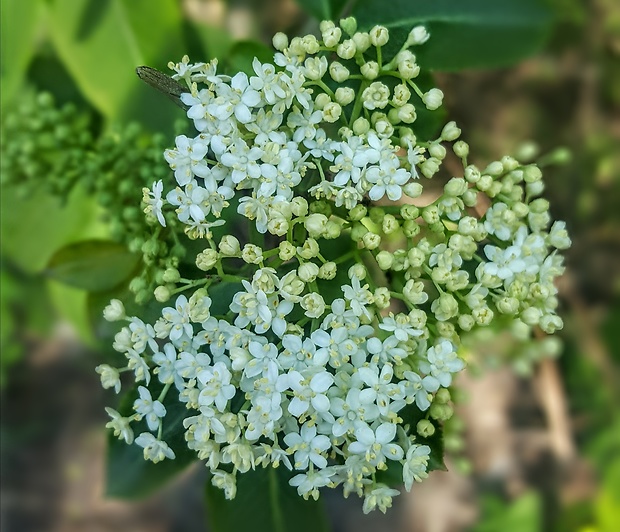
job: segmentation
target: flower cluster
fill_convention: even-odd
[[[127,315],[116,299],[105,310],[106,319],[129,321],[115,339],[114,348],[128,358],[124,370],[134,372],[139,394],[128,416],[109,409],[111,429],[128,443],[134,441],[134,423],[142,420],[144,431],[135,438],[146,459],[156,462],[176,455],[162,436],[170,393],[189,409],[183,425],[186,443],[211,470],[213,483],[234,498],[237,475],[260,466],[283,466],[295,472],[290,482],[303,497],[318,497],[320,488],[339,486],[364,498],[364,510],[386,509],[398,492],[381,481],[383,471],[394,465],[407,489],[427,476],[432,450],[428,440],[437,424],[451,417],[449,386],[465,364],[458,354],[462,335],[503,315],[528,330],[537,326],[549,333],[561,327],[553,278],[562,272],[562,257],[554,251],[570,244],[563,222],[550,223],[547,201],[536,197],[543,191],[540,169],[506,156],[482,169],[467,163],[469,149],[454,122],[447,123],[436,140],[417,139],[416,108],[438,109],[444,96],[436,87],[423,91],[416,82],[420,69],[410,48],[429,39],[425,28],[415,27],[397,55],[384,62],[382,51],[390,36],[381,26],[359,33],[352,19],[321,23],[322,38],[274,36],[274,64],[253,63],[253,74],[218,75],[216,62],[172,64],[175,79],[186,81],[188,92],[182,96],[198,134],[191,138],[182,134],[164,156],[173,172],[170,182],[159,181],[143,192],[146,215],[164,225],[173,211],[188,237],[203,244],[192,269],[168,269],[154,295],[160,302],[173,301],[153,325]],[[433,178],[449,154],[447,145],[463,165],[462,176],[449,178],[438,197],[427,197],[419,177]],[[104,387],[120,390],[119,370],[106,365],[98,367]]]

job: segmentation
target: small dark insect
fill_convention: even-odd
[[[139,78],[150,86],[166,96],[178,106],[185,110],[190,108],[186,105],[180,100],[181,94],[190,92],[187,88],[169,76],[154,68],[147,66],[140,66],[136,68],[136,72]]]

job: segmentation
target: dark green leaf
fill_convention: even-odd
[[[107,481],[106,494],[111,497],[131,499],[143,497],[155,491],[197,459],[195,452],[188,449],[184,437],[183,419],[188,417],[189,413],[184,404],[179,402],[177,394],[173,386],[164,400],[167,414],[163,422],[162,438],[172,449],[177,457],[173,460],[166,459],[156,464],[143,459],[143,450],[135,444],[129,445],[110,434],[107,461]],[[133,403],[137,397],[137,393],[135,389],[124,398],[123,403],[118,410],[122,415],[131,415]],[[146,423],[134,424],[134,435],[138,436],[142,430],[147,431]],[[156,386],[150,385],[153,396],[157,396]]]
[[[423,24],[432,35],[426,44],[413,48],[420,64],[434,70],[455,71],[470,68],[486,68],[510,65],[536,52],[543,43],[549,29],[552,18],[549,10],[541,0],[440,0],[428,1],[394,0],[390,2],[379,0],[360,0],[353,10],[361,28],[367,30],[376,24],[382,24],[389,28],[391,39],[386,48],[387,55],[395,53],[404,42],[410,30],[417,25]]]
[[[238,72],[244,72],[247,74],[253,74],[252,62],[255,57],[262,62],[273,62],[273,50],[261,43],[253,41],[239,41],[232,46],[229,53],[226,64],[227,68],[227,73],[233,75]]]
[[[125,246],[110,241],[100,240],[90,240],[68,245],[56,252],[49,262],[46,272],[49,276],[63,283],[92,292],[109,290],[125,281],[137,268],[139,261],[139,256],[129,252]]]
[[[328,530],[324,513],[321,503],[313,500],[306,501],[298,495],[296,489],[288,484],[291,474],[283,465],[276,469],[269,467],[237,475],[237,493],[234,500],[225,500],[224,492],[208,483],[206,490],[208,519],[213,532],[247,532],[320,532]]]
[[[344,15],[343,11],[348,2],[347,0],[297,0],[297,2],[304,10],[312,15],[320,21],[323,20],[330,20],[337,21]]]

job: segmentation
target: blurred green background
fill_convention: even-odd
[[[374,1],[205,0],[1,0],[2,73],[0,342],[2,489],[0,516],[3,531],[204,531],[203,470],[196,466],[147,499],[124,501],[105,498],[105,405],[114,399],[100,389],[94,367],[113,356],[100,312],[112,289],[122,288],[139,267],[133,247],[144,230],[139,209],[142,187],[167,174],[161,153],[184,123],[181,111],[137,79],[134,67],[144,64],[161,70],[187,53],[194,62],[219,57],[223,71],[246,70],[253,56],[270,58],[270,36],[278,30],[293,36],[317,30],[316,16],[353,8],[369,22],[382,15],[382,4]],[[361,516],[360,502],[325,493],[330,522],[334,531],[548,531],[613,532],[620,530],[620,45],[620,4],[615,0],[510,1],[486,10],[494,2],[441,0],[435,7],[449,16],[428,19],[434,47],[419,59],[434,69],[435,82],[444,92],[447,115],[461,126],[476,163],[483,164],[509,153],[545,164],[546,192],[556,219],[566,220],[574,244],[567,254],[568,269],[559,286],[565,326],[557,359],[555,343],[523,347],[506,334],[485,333],[471,341],[472,369],[459,380],[458,416],[445,427],[449,472],[435,472],[409,495],[402,495],[388,515]],[[426,3],[393,1],[412,12],[436,9]],[[477,16],[460,26],[451,15],[469,8]],[[152,268],[165,263],[165,257],[154,255]],[[82,261],[92,274],[80,278]]]

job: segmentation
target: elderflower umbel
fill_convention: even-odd
[[[378,25],[367,33],[356,32],[355,20],[346,19],[340,28],[330,21],[321,23],[322,44],[313,37],[291,40],[278,33],[273,65],[254,60],[251,74],[219,75],[216,62],[191,64],[187,58],[172,68],[188,88],[182,99],[197,131],[191,136],[180,135],[164,156],[171,169],[170,177],[145,193],[145,212],[164,224],[175,217],[197,251],[188,264],[166,270],[156,294],[160,301],[175,297],[152,325],[126,315],[118,301],[106,308],[106,319],[129,322],[115,337],[114,348],[126,356],[128,369],[142,385],[128,418],[108,408],[114,433],[131,444],[134,423],[144,423],[135,443],[143,448],[146,460],[174,459],[176,453],[162,437],[169,407],[177,400],[188,409],[182,424],[187,445],[210,468],[213,484],[234,498],[237,475],[254,468],[283,465],[294,472],[290,482],[302,497],[319,497],[319,488],[338,485],[365,498],[364,511],[389,508],[397,491],[377,481],[376,472],[398,464],[406,490],[426,477],[432,450],[426,439],[450,413],[448,388],[465,364],[459,353],[463,333],[489,324],[501,313],[527,332],[536,325],[548,333],[561,327],[554,278],[563,272],[562,257],[555,250],[571,245],[562,221],[549,229],[548,204],[534,198],[541,175],[537,168],[507,157],[481,170],[467,163],[468,150],[454,121],[447,124],[437,140],[416,137],[416,109],[441,107],[443,92],[414,82],[420,70],[407,46],[424,44],[430,36],[421,25],[413,29],[401,51],[388,62],[379,51],[389,40],[389,30]],[[441,195],[425,207],[394,203],[423,195],[422,175],[430,179],[440,171],[450,142],[461,159],[464,171],[446,184]],[[97,367],[104,387],[119,389],[118,371],[104,365]],[[490,207],[478,219],[468,209],[486,194]],[[386,245],[398,238],[401,249]]]

